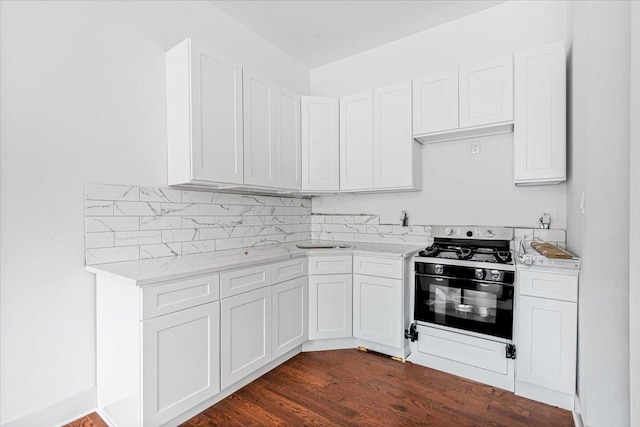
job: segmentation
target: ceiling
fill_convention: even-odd
[[[211,0],[212,3],[300,62],[312,68],[349,56],[474,13],[504,2],[495,0],[367,0]]]

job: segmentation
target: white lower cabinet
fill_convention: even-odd
[[[402,280],[354,274],[353,279],[353,336],[377,343],[401,349],[403,343],[402,290]]]
[[[307,311],[308,303],[308,294],[307,277],[302,277],[285,282],[271,286],[272,296],[272,358],[274,359],[284,354],[300,345],[307,340],[308,332],[307,323],[308,315]]]
[[[577,311],[578,275],[576,271],[558,271],[533,268],[519,268],[517,284],[518,293],[517,306],[517,351],[515,385],[516,394],[569,410],[573,410],[576,387],[577,337]]]
[[[352,274],[335,274],[331,275],[309,276],[309,339],[343,338],[352,336]]]
[[[223,389],[227,387],[271,361],[272,315],[271,288],[267,287],[221,300],[220,341],[220,359],[221,385]]]
[[[519,315],[519,339],[517,365],[517,380],[536,385],[560,392],[571,394],[575,394],[577,332],[576,328],[577,316],[577,306],[574,302],[560,301],[526,296],[522,296],[520,300]]]
[[[220,303],[216,301],[200,306],[180,311],[144,321],[142,325],[143,345],[142,350],[143,418],[145,426],[160,425],[183,413],[199,403],[213,396],[220,391],[219,362],[219,319]]]

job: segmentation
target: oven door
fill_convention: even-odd
[[[415,320],[460,329],[507,339],[512,339],[513,322],[513,305],[514,287],[510,284],[495,283],[415,274]]]

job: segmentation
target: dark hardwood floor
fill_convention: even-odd
[[[350,350],[302,353],[276,368],[237,392],[182,424],[182,427],[286,425],[295,426],[443,426],[541,426],[548,427],[573,426],[573,420],[570,412],[516,396],[512,393],[409,363],[403,364],[379,355]],[[92,414],[68,425],[68,427],[101,427],[105,425],[97,415]]]

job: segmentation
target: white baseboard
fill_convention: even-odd
[[[586,427],[583,420],[582,415],[583,411],[580,399],[577,395],[575,397],[574,410],[572,411],[575,427]]]
[[[95,411],[97,398],[96,387],[94,386],[57,401],[29,414],[17,417],[4,423],[0,427],[23,427],[46,426],[61,426],[88,414]]]

